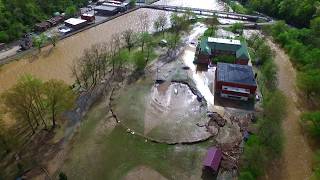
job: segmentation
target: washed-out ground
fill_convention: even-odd
[[[170,145],[155,143],[146,140],[145,138],[127,133],[125,129],[116,123],[115,119],[108,115],[106,101],[102,101],[94,106],[88,115],[86,116],[72,147],[69,158],[66,160],[61,170],[71,179],[139,179],[143,173],[148,177],[156,177],[156,179],[199,179],[202,174],[202,159],[205,154],[207,149],[212,142],[210,141],[193,145]]]
[[[156,68],[150,68],[156,70],[156,75],[142,78],[125,86],[120,90],[116,89],[115,95],[111,97],[112,101],[111,106],[119,122],[109,113],[109,98],[105,99],[92,108],[83,121],[75,138],[68,156],[61,169],[70,179],[198,179],[213,179],[213,175],[202,171],[202,162],[208,148],[218,143],[225,148],[236,152],[235,156],[238,160],[239,145],[242,140],[242,136],[239,126],[229,120],[218,126],[216,122],[211,122],[212,126],[208,125],[207,108],[207,99],[214,97],[211,93],[213,81],[207,78],[213,72],[198,72],[191,64],[186,62],[192,60],[195,47],[190,44],[174,62],[163,65],[160,71]],[[186,138],[191,141],[206,140],[206,141],[188,144],[182,144],[170,145],[166,143],[156,143],[147,139],[150,138],[162,141],[175,140],[184,141]],[[236,165],[225,157],[223,166],[230,170]],[[165,82],[156,85],[151,77],[165,76]],[[208,92],[207,96],[198,96],[199,91],[201,93]],[[213,131],[208,132],[206,125]],[[190,36],[195,39],[198,35]],[[189,64],[190,68],[183,68]],[[213,134],[213,138],[207,139]],[[197,30],[191,32],[197,33]],[[231,177],[228,173],[226,176]]]

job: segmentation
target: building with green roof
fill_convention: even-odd
[[[209,38],[205,38],[198,44],[196,53],[195,62],[195,63],[200,64],[209,64],[212,59],[218,57],[232,56],[236,57],[234,63],[237,64],[247,65],[249,60],[249,56],[246,44],[241,42],[240,40],[219,38],[207,37]]]

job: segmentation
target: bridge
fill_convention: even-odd
[[[179,6],[161,5],[144,5],[141,7],[146,8],[156,9],[160,10],[177,12],[181,13],[185,13],[189,11],[191,11],[198,15],[211,16],[215,16],[219,18],[233,19],[237,20],[246,21],[256,22],[259,20],[266,22],[272,21],[272,19],[263,16],[251,15],[237,13],[221,11],[207,9],[195,8],[183,7]]]

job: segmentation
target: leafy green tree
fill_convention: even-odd
[[[150,42],[152,37],[151,36],[148,32],[143,32],[139,34],[139,40],[141,44],[141,51],[144,52],[144,49],[147,42]]]
[[[34,135],[42,122],[43,128],[47,129],[47,125],[45,119],[45,111],[43,103],[43,96],[41,96],[42,86],[42,81],[33,77],[30,75],[26,75],[21,77],[18,81],[16,85],[15,85],[5,92],[2,95],[3,102],[7,112],[11,114],[16,120],[22,124],[26,124],[31,130]]]
[[[316,112],[311,112],[303,113],[301,117],[301,121],[307,124],[307,126],[312,134],[313,135],[317,136],[319,139],[320,135],[320,111],[314,111]]]
[[[129,3],[130,8],[131,7],[135,7],[136,5],[136,0],[130,0]]]
[[[233,33],[237,33],[242,34],[243,32],[244,27],[243,23],[234,23],[230,28],[230,29]]]
[[[145,58],[144,53],[140,51],[136,52],[133,55],[133,60],[135,64],[137,71],[143,71],[147,64]]]
[[[59,35],[57,34],[53,34],[52,37],[51,35],[49,39],[50,41],[53,46],[54,47],[55,47],[57,42],[59,39]]]
[[[43,33],[38,36],[33,38],[33,44],[38,50],[40,54],[42,47],[46,42],[47,40],[47,35],[46,37]]]
[[[67,7],[65,11],[67,17],[72,17],[76,15],[77,11],[77,7],[73,5],[72,5],[68,7]]]
[[[167,36],[168,48],[169,51],[172,50],[176,49],[178,44],[180,40],[180,35],[178,34],[179,35],[175,34],[170,34]]]
[[[112,64],[113,64],[115,69],[114,69],[117,74],[120,75],[121,71],[123,67],[129,59],[130,53],[127,49],[123,49],[119,51],[120,52],[116,54],[116,55],[112,57]]]
[[[320,70],[318,69],[311,69],[304,72],[299,72],[297,78],[297,84],[300,89],[307,95],[307,98],[310,98],[313,92],[319,95],[320,89],[320,83],[319,85],[320,79]]]
[[[61,113],[73,107],[75,100],[75,95],[68,85],[66,85],[63,81],[59,80],[50,80],[46,82],[45,81],[43,88],[43,96],[45,97],[44,102],[45,100],[46,107],[48,114],[51,118],[52,124],[52,128],[56,128],[56,122],[57,116],[61,115]]]
[[[320,17],[317,17],[311,21],[311,28],[313,32],[315,35],[316,36],[320,36]]]
[[[215,36],[215,33],[218,28],[217,27],[218,23],[219,25],[219,21],[218,21],[216,16],[214,15],[206,19],[206,22],[209,26],[208,30],[209,30],[207,33],[211,32],[209,33],[211,34],[207,34],[212,37]]]
[[[0,31],[0,42],[8,42],[9,41],[9,37],[7,33],[4,31]]]
[[[266,151],[263,145],[258,136],[253,135],[250,138],[247,142],[246,146],[245,146],[242,158],[243,158],[242,171],[249,171],[254,178],[256,178],[260,176],[264,173],[264,169],[268,158],[267,157]]]

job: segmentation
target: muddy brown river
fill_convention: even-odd
[[[148,9],[140,9],[119,17],[90,29],[86,30],[82,32],[60,41],[55,48],[51,50],[51,46],[43,48],[42,52],[38,58],[34,58],[30,55],[27,55],[18,60],[0,67],[0,93],[14,85],[19,77],[24,74],[31,74],[43,80],[56,79],[64,80],[67,84],[72,84],[74,80],[71,74],[71,67],[73,60],[81,56],[84,50],[95,44],[109,42],[113,34],[122,32],[130,28],[136,31],[140,30],[139,21],[142,13],[148,13],[151,24],[150,22],[150,28],[152,27],[152,23],[159,13],[164,13],[160,11]],[[190,0],[162,0],[157,2],[157,4],[178,5],[189,7],[207,8],[221,10],[223,6],[215,0],[210,1],[206,0],[200,0],[196,1]]]

